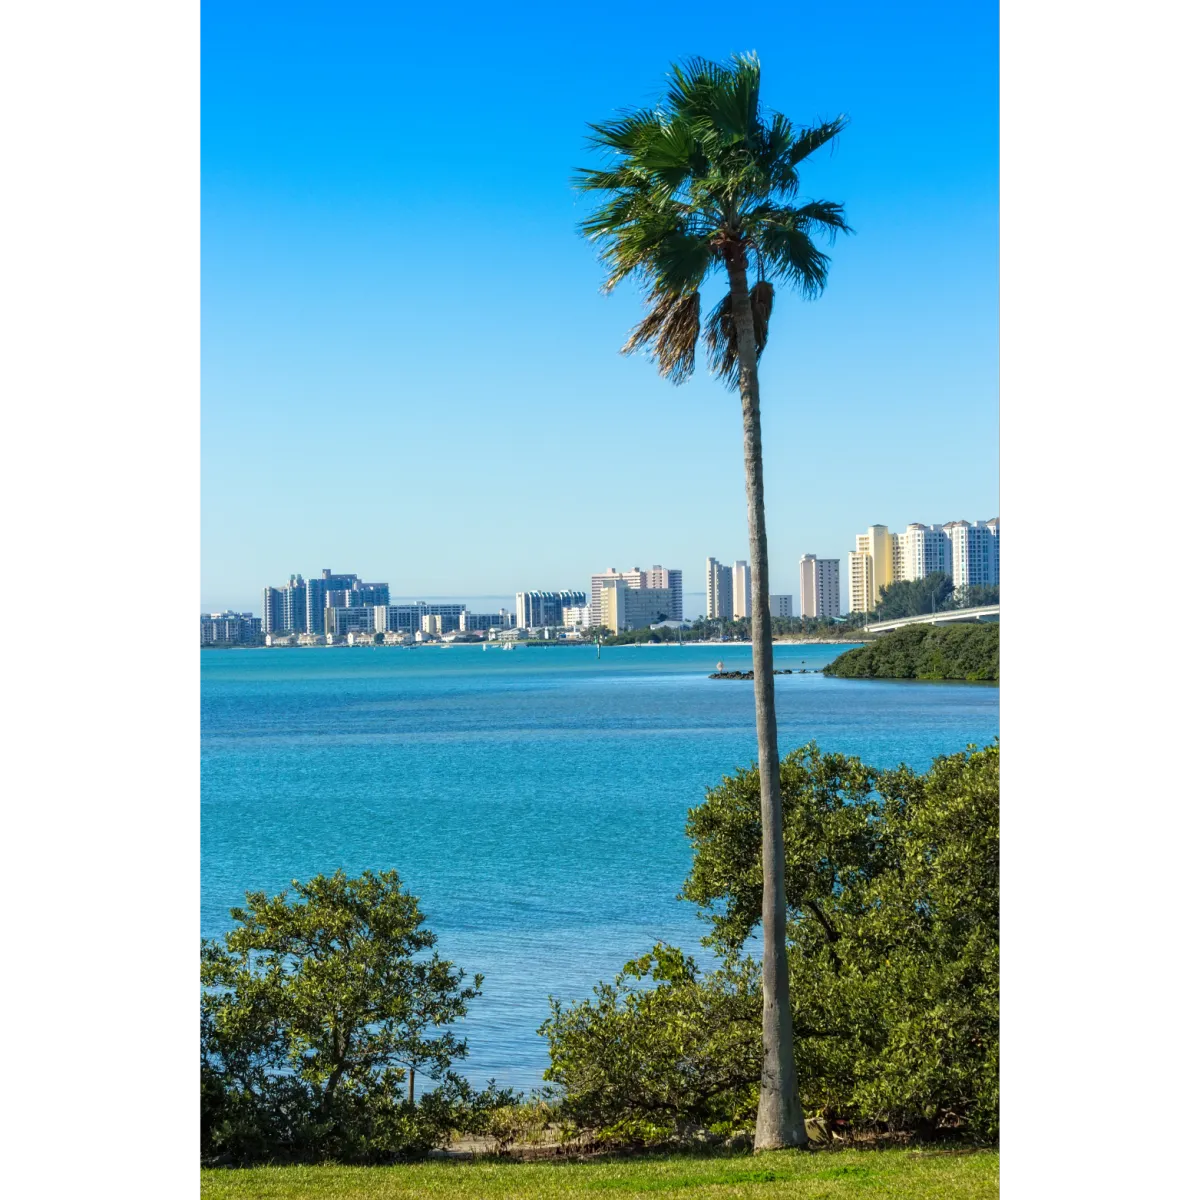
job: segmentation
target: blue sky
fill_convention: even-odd
[[[705,555],[731,562],[747,555],[739,402],[702,372],[681,388],[661,380],[649,362],[617,353],[641,307],[630,286],[605,298],[593,249],[574,230],[588,206],[568,185],[573,169],[594,159],[583,144],[586,123],[655,99],[670,61],[755,49],[763,62],[763,100],[801,124],[845,112],[852,122],[834,149],[812,159],[801,186],[809,196],[842,201],[856,234],[833,247],[829,288],[817,303],[779,295],[761,371],[772,592],[796,592],[799,554],[844,557],[867,524],[986,518],[998,512],[998,56],[995,6],[945,3],[744,6],[663,3],[610,10],[609,27],[586,5],[237,4],[205,0],[202,10],[202,608],[260,609],[262,585],[328,567],[390,582],[395,598],[502,596],[519,589],[585,587],[591,571],[656,563],[683,568],[686,592],[699,592]]]

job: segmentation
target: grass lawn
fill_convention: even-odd
[[[801,1197],[807,1200],[840,1200],[844,1197],[886,1197],[898,1200],[992,1200],[999,1195],[997,1152],[946,1153],[890,1149],[767,1153],[759,1155],[677,1156],[616,1158],[579,1162],[441,1161],[394,1167],[277,1167],[202,1171],[202,1200],[399,1200],[410,1197],[450,1198],[607,1196],[612,1197]]]

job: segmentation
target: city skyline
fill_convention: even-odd
[[[405,588],[390,582],[396,576],[384,570],[371,572],[378,578],[390,581],[383,584],[366,584],[355,574],[334,573],[332,578],[357,581],[360,587],[390,589],[391,600],[398,603],[439,602],[464,603],[471,607],[469,601],[513,601],[518,594],[535,591],[556,593],[579,591],[580,579],[550,586],[535,572],[540,582],[536,589],[525,579],[513,590],[463,591],[440,592],[424,587]],[[829,553],[806,549],[789,563],[780,563],[776,554],[771,555],[771,594],[791,595],[798,611],[802,605],[802,589],[796,572],[802,559],[813,556],[822,561],[835,560],[840,564],[848,564],[854,547]],[[686,568],[671,568],[670,575],[682,574],[682,581],[673,584],[673,592],[683,600],[684,617],[703,615],[706,603],[705,575],[709,561],[716,561],[711,554],[706,554],[693,576]],[[288,585],[251,586],[241,601],[218,597],[211,604],[201,600],[200,611],[205,613],[253,611],[265,616],[264,591],[278,591]],[[851,611],[849,571],[839,571],[839,607],[842,612]],[[288,580],[306,583],[314,579],[319,583],[322,572],[331,573],[328,567],[309,575],[293,571],[283,573]],[[969,525],[983,523],[972,519],[957,517],[930,527],[942,530],[961,523]],[[590,599],[594,606],[597,598],[596,582],[602,575],[590,569],[582,577],[591,581]],[[665,569],[657,565],[648,569],[635,567],[631,570],[617,573],[630,577],[639,572],[644,576]],[[735,567],[742,561],[735,559],[727,565],[732,589]],[[869,528],[890,529],[887,522],[870,522]],[[851,532],[842,539],[843,546],[861,535]],[[900,522],[900,532],[918,523]],[[735,605],[732,590],[729,602],[731,616]]]
[[[716,547],[733,561],[747,557],[738,400],[705,374],[677,389],[619,349],[642,310],[634,294],[601,296],[602,271],[575,226],[586,208],[568,182],[586,158],[586,124],[661,89],[665,65],[684,54],[760,53],[767,101],[798,120],[847,113],[851,122],[833,151],[821,153],[801,183],[805,191],[841,201],[856,232],[833,247],[828,290],[817,304],[781,292],[762,366],[765,483],[771,558],[795,592],[795,564],[803,553],[841,556],[851,531],[910,512],[998,510],[996,14],[948,4],[855,5],[856,37],[814,62],[790,7],[768,3],[745,18],[732,45],[715,4],[689,5],[691,35],[681,45],[679,15],[670,5],[645,14],[642,38],[615,60],[577,11],[484,13],[466,29],[448,13],[363,7],[349,14],[217,3],[205,6],[202,136],[202,609],[257,608],[263,578],[282,580],[304,563],[354,563],[407,594],[468,597],[583,586],[596,563],[672,561],[692,577]],[[433,59],[395,61],[397,42],[454,46],[456,85],[436,86]],[[932,107],[940,113],[936,142],[910,136]],[[454,321],[428,299],[430,287],[453,288]],[[473,152],[464,158],[446,149],[468,128]],[[519,136],[537,104],[538,137]],[[526,504],[528,488],[562,502]],[[927,469],[931,437],[937,444],[937,472]]]

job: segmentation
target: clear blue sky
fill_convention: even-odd
[[[683,568],[685,592],[701,591],[705,555],[729,562],[747,555],[739,402],[702,372],[681,388],[661,380],[649,362],[617,353],[641,306],[631,287],[604,298],[594,251],[574,230],[587,205],[568,185],[572,169],[589,161],[584,125],[657,96],[670,61],[755,49],[763,62],[765,103],[801,124],[845,112],[852,122],[834,149],[813,159],[801,185],[809,196],[843,201],[856,235],[835,245],[828,289],[817,303],[780,295],[761,372],[772,591],[797,593],[796,559],[805,551],[843,559],[867,524],[988,518],[998,511],[998,63],[996,7],[964,3],[648,4],[605,10],[575,4],[250,4],[205,1],[202,11],[202,608],[260,609],[262,585],[328,567],[390,582],[395,598],[498,596],[520,589],[585,587],[591,571],[656,563]]]

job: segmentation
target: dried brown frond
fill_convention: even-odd
[[[693,291],[685,294],[655,293],[650,299],[650,312],[634,328],[621,352],[628,354],[654,343],[652,355],[657,361],[660,374],[674,383],[683,383],[694,371],[696,346],[700,333],[700,301],[698,292]]]
[[[727,293],[709,314],[706,323],[705,338],[709,353],[710,369],[731,387],[738,381],[738,353],[736,329],[733,317],[731,296]],[[771,283],[761,280],[749,291],[756,341],[756,357],[761,357],[767,341],[770,317],[773,307],[774,289]]]

